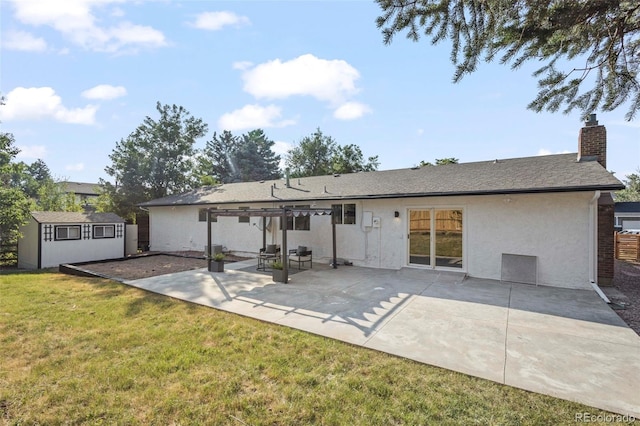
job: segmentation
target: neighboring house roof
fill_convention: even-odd
[[[640,213],[640,202],[616,202],[615,205],[615,213]]]
[[[244,182],[201,188],[185,193],[152,200],[139,205],[145,207],[183,205],[270,202],[284,201],[289,202],[319,200],[397,198],[426,196],[468,195],[603,190],[609,191],[623,189],[624,185],[596,161],[576,161],[577,154],[552,155],[468,163],[427,166],[419,168],[355,173],[290,179],[290,188],[283,179],[258,182]]]
[[[119,216],[113,213],[97,213],[71,212],[36,211],[30,213],[37,223],[123,223],[126,221]]]
[[[100,186],[98,183],[89,183],[75,182],[65,181],[60,184],[65,186],[65,192],[70,193],[74,193],[77,195],[100,196],[97,190]]]

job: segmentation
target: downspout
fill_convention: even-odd
[[[597,189],[589,203],[589,280],[592,287],[603,300],[607,303],[612,303],[597,285],[597,265],[598,241],[597,237],[598,231],[597,227],[598,217],[598,202],[601,192]]]

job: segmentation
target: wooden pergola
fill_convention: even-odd
[[[263,248],[266,248],[266,222],[267,218],[280,217],[282,226],[282,244],[281,251],[283,258],[284,283],[288,282],[288,274],[287,227],[286,225],[288,217],[327,215],[331,216],[332,236],[332,265],[335,270],[337,268],[336,245],[336,228],[332,208],[306,208],[288,207],[284,206],[280,208],[246,209],[227,209],[207,208],[207,251],[208,267],[211,266],[212,237],[211,218],[216,217],[262,217],[263,244]]]

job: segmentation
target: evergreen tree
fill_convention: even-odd
[[[240,138],[236,137],[229,131],[224,130],[221,135],[214,132],[212,139],[207,142],[201,156],[198,157],[200,175],[213,177],[217,181],[225,183],[240,181],[241,179],[237,171],[237,167],[234,163],[233,156],[237,149],[240,142]]]
[[[206,146],[198,160],[200,173],[203,181],[208,177],[224,183],[254,181],[273,179],[280,177],[279,166],[280,158],[272,149],[274,142],[268,139],[260,128],[238,137],[225,130],[220,136],[215,132],[211,140],[207,142]]]
[[[638,173],[629,174],[624,181],[626,188],[615,193],[615,201],[640,201],[640,169],[638,169]]]
[[[274,142],[267,138],[262,129],[255,129],[242,136],[242,142],[235,153],[234,158],[244,181],[255,181],[275,179],[279,178],[281,174],[279,169],[280,157],[272,149]]]
[[[629,100],[630,104],[626,118],[631,121],[640,107],[640,83],[638,79],[640,68],[640,3],[636,0],[420,0],[376,0],[383,12],[377,19],[377,26],[382,29],[383,39],[388,45],[397,33],[406,31],[408,38],[417,42],[422,31],[434,44],[450,38],[452,45],[451,59],[455,67],[454,82],[475,71],[481,61],[491,61],[498,56],[501,63],[510,63],[513,70],[528,61],[545,63],[533,75],[539,78],[539,94],[527,107],[535,111],[558,111],[562,106],[565,113],[576,109],[581,110],[584,117],[598,109],[609,112]],[[591,89],[585,89],[583,85],[592,84]],[[572,60],[576,65],[565,65]]]

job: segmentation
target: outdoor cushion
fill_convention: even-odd
[[[275,254],[276,252],[276,245],[272,244],[268,245],[267,246],[265,252],[265,253],[270,254]]]
[[[298,246],[297,251],[297,255],[299,256],[303,256],[307,250],[307,247],[305,246]]]

